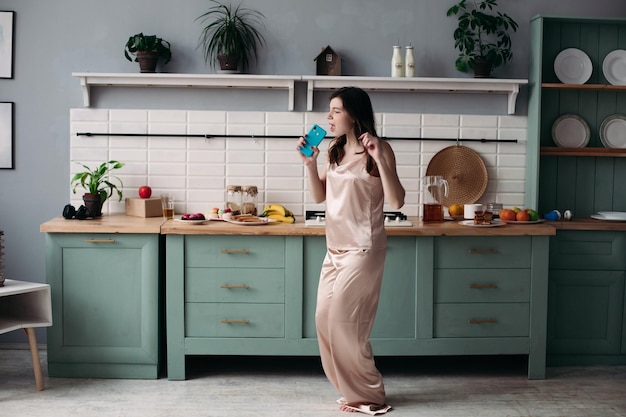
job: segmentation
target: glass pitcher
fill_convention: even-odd
[[[422,192],[423,214],[423,222],[443,222],[443,199],[448,196],[448,182],[440,175],[433,176],[426,176],[422,178]]]

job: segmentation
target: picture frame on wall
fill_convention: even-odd
[[[14,28],[15,12],[11,11],[0,11],[0,78],[9,79],[13,79],[14,32]]]
[[[0,102],[0,169],[14,169],[14,134],[13,130],[14,120],[14,102]]]

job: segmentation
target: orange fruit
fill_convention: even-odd
[[[509,209],[504,209],[499,212],[499,218],[504,221],[512,221],[516,220],[516,214],[513,210]]]
[[[519,211],[516,215],[516,220],[519,221],[528,221],[530,220],[530,216],[528,212],[524,211]]]
[[[458,204],[452,204],[448,209],[449,214],[453,217],[458,216],[462,216],[464,212],[464,205]]]

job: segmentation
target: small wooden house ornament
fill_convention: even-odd
[[[341,76],[341,59],[340,55],[335,52],[330,46],[326,46],[321,52],[314,60],[317,61],[317,67],[316,74],[318,75]]]

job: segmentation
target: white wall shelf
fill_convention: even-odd
[[[337,76],[300,76],[278,75],[215,74],[131,73],[73,73],[72,76],[79,77],[83,93],[83,100],[86,107],[90,107],[90,90],[91,86],[118,87],[130,86],[136,87],[218,88],[267,89],[285,89],[289,91],[288,106],[289,111],[294,111],[294,90],[295,82],[307,82],[307,111],[312,111],[314,90],[331,90],[348,85],[356,86],[368,91],[413,92],[470,93],[495,94],[504,94],[508,95],[507,110],[508,114],[514,114],[516,101],[520,85],[527,84],[528,80],[516,79],[443,78],[401,78],[379,77]]]
[[[303,76],[302,81],[307,81],[307,110],[311,111],[313,107],[313,94],[315,90],[332,90],[347,85],[356,86],[368,91],[425,92],[456,93],[508,94],[507,114],[514,114],[516,101],[520,85],[527,84],[528,80],[516,79],[452,78],[395,78],[387,77],[319,76]]]
[[[253,89],[285,89],[289,91],[288,108],[291,112],[294,107],[294,89],[295,81],[300,80],[301,76],[289,76],[222,74],[184,74],[162,73],[73,73],[72,76],[79,77],[83,93],[84,107],[90,107],[90,88],[94,86],[115,87],[167,87],[190,88],[230,88]]]

